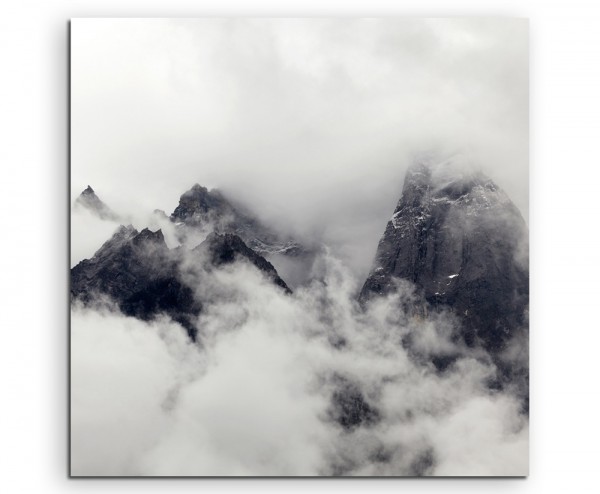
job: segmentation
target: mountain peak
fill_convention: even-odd
[[[170,250],[166,244],[161,230],[152,231],[145,227],[139,234],[134,227],[121,225],[112,236],[91,259],[83,260],[71,270],[71,295],[73,300],[78,299],[85,303],[93,303],[98,295],[110,297],[124,314],[148,320],[162,314],[168,315],[186,329],[190,338],[195,339],[197,332],[195,319],[201,311],[204,302],[194,290],[198,275],[201,279],[208,273],[197,267],[204,266],[210,269],[239,260],[252,264],[276,285],[282,288],[287,294],[291,292],[273,266],[261,256],[253,251],[235,234],[211,234],[208,239],[185,256],[192,262],[186,262],[181,247]]]
[[[196,226],[214,221],[214,216],[219,215],[232,209],[228,202],[224,200],[220,194],[216,194],[206,188],[196,183],[191,189],[183,193],[180,197],[179,204],[171,215],[171,220],[177,222],[182,222],[189,226]]]
[[[262,255],[280,254],[290,256],[300,256],[311,251],[295,241],[291,237],[280,234],[262,222],[251,212],[243,206],[227,197],[218,189],[214,188],[210,190],[196,183],[190,189],[180,196],[179,204],[169,218],[179,226],[191,228],[206,228],[223,233],[233,233],[240,237],[250,248]]]
[[[97,195],[92,187],[88,185],[75,200],[75,207],[85,209],[94,214],[102,219],[116,221],[119,219],[118,215],[111,210]]]
[[[527,227],[519,211],[500,188],[480,171],[457,160],[450,159],[443,161],[422,161],[410,167],[407,171],[401,197],[380,241],[373,267],[360,293],[360,300],[364,302],[376,296],[393,292],[396,286],[395,279],[403,279],[412,282],[423,296],[425,305],[450,307],[463,321],[465,341],[469,344],[479,343],[493,353],[498,353],[504,348],[509,338],[526,325],[526,312],[528,305],[528,273],[517,260],[527,237]]]
[[[429,156],[418,160],[407,169],[405,181],[424,180],[428,180],[434,184],[440,184],[450,181],[467,181],[475,179],[486,179],[479,166],[468,160],[462,155],[457,153],[453,155],[441,157],[437,157]]]
[[[285,293],[291,293],[290,289],[277,272],[274,266],[263,257],[245,244],[242,238],[235,234],[231,233],[225,233],[211,232],[204,241],[193,250],[196,252],[203,252],[208,254],[212,264],[218,266],[231,263],[241,258],[246,260],[255,266],[277,285],[284,289]]]
[[[208,193],[208,189],[198,183],[196,183],[192,186],[191,191],[198,192]]]
[[[124,225],[120,225],[113,236],[117,236],[122,237],[129,236],[133,237],[139,233],[135,228],[133,225],[130,224],[126,226]]]
[[[149,243],[167,247],[161,228],[153,232],[148,228],[144,228],[140,233],[133,238],[134,245],[139,245]]]

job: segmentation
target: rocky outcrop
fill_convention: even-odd
[[[202,283],[202,269],[208,266],[213,268],[236,261],[248,262],[259,270],[276,285],[282,288],[287,294],[291,291],[269,262],[246,246],[240,238],[231,234],[221,235],[214,233],[191,252],[181,247],[169,249],[160,230],[153,232],[148,229],[138,232],[132,225],[119,227],[113,236],[89,259],[82,261],[71,270],[71,298],[89,304],[107,299],[115,303],[124,314],[144,320],[150,320],[161,314],[167,315],[184,327],[192,339],[196,338],[197,330],[194,322],[202,310],[203,302],[198,298],[195,282]],[[197,267],[196,276],[186,276],[193,267]]]
[[[306,253],[307,249],[298,242],[288,237],[283,237],[266,226],[250,213],[240,206],[232,203],[217,189],[210,190],[196,183],[192,188],[181,196],[179,204],[169,218],[178,226],[183,226],[189,228],[209,228],[218,233],[230,233],[239,236],[252,250],[261,255],[282,254],[288,256],[298,256]]]
[[[196,184],[181,196],[178,205],[169,218],[174,223],[180,243],[193,245],[199,238],[204,238],[210,231],[222,234],[234,234],[241,238],[246,245],[259,255],[263,256],[272,264],[291,287],[297,287],[310,283],[310,273],[320,248],[316,245],[300,242],[288,233],[283,233],[267,225],[249,210],[237,202],[227,197],[219,190],[213,189],[209,191],[206,187]]]
[[[211,264],[214,266],[219,266],[230,263],[240,259],[245,259],[255,266],[269,279],[275,284],[281,287],[287,293],[292,293],[287,285],[279,275],[271,263],[248,247],[239,236],[230,233],[220,234],[213,232],[207,238],[204,242],[194,249],[195,252],[207,254]]]
[[[118,221],[119,216],[114,212],[98,197],[93,189],[88,185],[86,189],[77,197],[74,204],[75,208],[79,208],[87,210],[102,219],[107,220]]]
[[[347,431],[352,431],[357,428],[363,426],[370,426],[379,422],[381,418],[379,410],[371,404],[367,400],[359,385],[355,382],[336,373],[333,378],[333,383],[334,389],[331,398],[331,404],[329,410],[329,417]]]
[[[388,294],[396,289],[396,280],[401,279],[413,282],[422,298],[424,311],[445,307],[449,308],[462,320],[462,337],[469,346],[480,345],[493,355],[502,353],[514,336],[527,330],[529,293],[527,227],[520,213],[504,192],[491,180],[480,172],[468,171],[450,160],[442,163],[421,162],[410,168],[406,175],[402,195],[379,243],[373,267],[360,293],[360,301],[364,304],[374,297]]]
[[[91,259],[82,261],[71,270],[71,297],[87,304],[99,300],[104,297],[115,302],[124,314],[144,320],[149,320],[160,314],[165,314],[185,327],[190,337],[195,338],[194,318],[200,313],[201,305],[194,297],[193,289],[182,282],[178,274],[178,260],[176,254],[168,249],[161,231],[152,232],[146,228],[139,233],[131,226],[121,226],[112,237],[96,253]]]

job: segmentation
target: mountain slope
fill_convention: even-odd
[[[279,275],[273,265],[246,245],[239,236],[230,233],[220,234],[212,232],[203,243],[194,249],[194,252],[205,253],[213,266],[219,266],[233,262],[237,259],[241,258],[245,259],[258,268],[269,279],[276,285],[280,287],[287,293],[292,293],[287,285]]]
[[[469,346],[481,345],[493,355],[504,351],[512,337],[526,329],[529,297],[529,287],[527,249],[527,227],[518,210],[503,191],[482,173],[465,171],[451,161],[441,163],[420,163],[408,169],[401,197],[379,243],[373,267],[358,297],[363,304],[375,296],[386,295],[395,289],[395,279],[404,279],[414,283],[425,300],[425,309],[446,306],[450,308],[462,319],[464,340]]]
[[[191,269],[200,274],[207,263],[213,268],[236,261],[243,261],[252,264],[276,285],[280,287],[287,293],[292,293],[270,263],[247,247],[240,238],[232,234],[224,235],[213,233],[200,245],[190,252],[183,248],[168,249],[160,229],[155,232],[145,229],[139,232],[131,226],[120,226],[113,236],[92,257],[81,262],[71,270],[71,298],[87,304],[96,302],[106,297],[115,302],[123,313],[144,320],[150,320],[160,314],[168,315],[184,327],[192,339],[196,338],[195,318],[202,312],[202,301],[197,298],[194,282],[203,282],[196,276],[188,276]]]

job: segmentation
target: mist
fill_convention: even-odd
[[[198,272],[197,296],[205,302],[197,321],[198,341],[192,344],[183,328],[164,317],[147,323],[124,315],[101,299],[96,305],[73,305],[71,355],[72,391],[72,474],[77,475],[262,475],[266,476],[363,475],[527,475],[528,423],[516,393],[509,386],[502,391],[489,389],[487,382],[498,371],[484,352],[464,346],[450,338],[458,322],[444,311],[423,319],[401,310],[414,295],[408,283],[393,296],[375,301],[363,312],[352,297],[358,282],[340,261],[328,254],[320,258],[319,279],[288,296],[250,265],[240,261],[215,270]],[[373,422],[342,428],[334,412],[332,398],[343,383],[353,383],[376,412]],[[460,355],[453,365],[441,372],[430,363],[432,355]]]
[[[506,191],[524,215],[528,217],[528,24],[523,19],[389,19],[213,19],[187,20],[79,19],[72,21],[71,51],[72,127],[72,199],[90,183],[113,210],[141,215],[159,208],[171,214],[181,194],[196,183],[221,189],[229,196],[249,206],[263,221],[301,236],[326,243],[361,276],[366,275],[380,235],[400,195],[404,173],[417,152],[464,152]]]

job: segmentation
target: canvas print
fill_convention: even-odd
[[[70,26],[70,234],[70,475],[77,477],[161,476],[222,477],[386,477],[527,476],[528,468],[529,393],[528,142],[528,20],[505,18],[389,18],[373,19],[329,18],[73,19]]]

